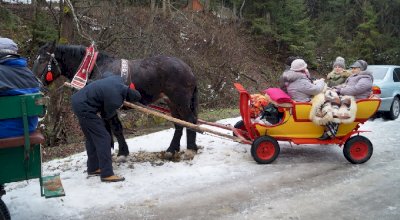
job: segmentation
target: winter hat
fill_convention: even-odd
[[[345,60],[344,58],[339,56],[339,58],[338,56],[333,64],[333,68],[336,68],[334,67],[338,66],[342,68],[345,69]]]
[[[290,70],[296,71],[300,71],[306,69],[307,67],[307,66],[306,62],[302,59],[298,59],[294,60],[291,64],[291,66]]]
[[[363,71],[366,70],[368,65],[366,61],[362,60],[357,60],[357,61],[353,63],[350,67],[353,68],[359,68]]]
[[[285,65],[290,66],[291,66],[292,62],[297,59],[300,59],[300,57],[296,56],[290,56],[286,59],[285,64]]]
[[[7,54],[13,54],[17,55],[18,47],[16,43],[12,40],[8,38],[1,38],[0,36],[0,53]]]
[[[358,60],[361,64],[362,65],[361,70],[364,71],[367,69],[368,65],[368,63],[366,61],[362,60]]]

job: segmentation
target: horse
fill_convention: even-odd
[[[107,72],[111,72],[114,74],[121,74],[122,69],[128,67],[128,73],[126,79],[126,85],[134,84],[136,90],[140,92],[142,98],[139,102],[146,105],[153,103],[161,99],[166,100],[171,116],[195,124],[197,123],[198,109],[198,93],[196,77],[189,66],[179,58],[160,55],[142,59],[128,60],[128,65],[121,68],[122,59],[110,55],[100,51],[92,71],[89,77],[88,81],[99,79]],[[85,55],[85,47],[80,45],[57,45],[56,42],[49,42],[39,48],[37,58],[34,62],[33,71],[45,87],[50,84],[61,75],[65,76],[67,79],[72,80]],[[113,132],[117,139],[120,147],[118,155],[125,154],[130,154],[122,133],[122,126],[117,116],[108,124],[107,129],[114,128]],[[183,126],[174,123],[175,129],[174,134],[170,144],[166,151],[173,154],[180,151],[180,142],[183,132]],[[196,132],[187,128],[187,149],[193,150],[197,152],[198,148],[196,144]],[[52,77],[46,77],[49,71],[52,73]]]

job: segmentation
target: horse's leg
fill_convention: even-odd
[[[193,105],[193,100],[192,95],[186,95],[189,93],[186,91],[180,91],[177,89],[174,96],[169,97],[171,102],[169,104],[171,111],[171,115],[185,121],[195,124],[197,123],[197,103]],[[187,128],[187,149],[189,149],[197,151],[197,146],[195,142],[196,138],[196,132]],[[167,151],[170,152],[173,152],[169,149],[179,145],[182,134],[183,126],[175,125],[176,130],[172,141],[170,147]],[[196,109],[192,108],[194,105]],[[172,111],[173,108],[176,111]]]
[[[110,119],[109,120],[109,121],[111,125],[112,132],[115,136],[117,139],[119,146],[119,150],[117,156],[128,156],[129,154],[129,149],[123,134],[123,129],[121,121],[120,122],[119,118],[117,114],[115,116]]]
[[[198,92],[197,87],[195,87],[192,96],[190,100],[189,111],[190,112],[186,112],[187,116],[187,121],[193,123],[193,124],[197,124],[198,110]],[[187,149],[191,149],[197,151],[198,149],[197,145],[196,144],[196,132],[190,129],[188,129],[186,130],[187,134]]]
[[[167,152],[173,153],[181,151],[180,150],[180,142],[183,132],[183,128],[181,125],[175,124],[174,123],[175,128],[175,132],[174,133],[173,138],[168,149],[167,148]],[[172,117],[179,118],[179,116],[175,108],[170,105],[170,108]]]

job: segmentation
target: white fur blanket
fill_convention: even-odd
[[[312,101],[312,107],[310,112],[309,119],[314,123],[318,125],[325,125],[329,122],[342,123],[349,123],[354,122],[357,110],[357,105],[354,96],[340,96],[333,90],[328,89],[323,93],[321,93],[313,97]]]

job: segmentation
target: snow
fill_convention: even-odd
[[[246,174],[256,175],[260,171],[276,179],[287,178],[288,172],[281,172],[281,168],[270,167],[266,170],[267,165],[257,165],[250,154],[250,146],[214,136],[198,134],[197,143],[205,148],[192,160],[173,162],[165,162],[161,164],[153,164],[149,162],[133,163],[114,164],[114,172],[127,178],[124,182],[112,183],[102,183],[98,177],[87,178],[86,169],[86,153],[84,152],[62,159],[54,160],[42,164],[44,175],[60,174],[66,195],[62,197],[46,199],[40,196],[40,188],[38,179],[6,184],[7,194],[2,198],[7,205],[13,220],[40,219],[82,219],[99,209],[111,209],[115,212],[123,211],[133,204],[137,207],[150,207],[172,202],[177,193],[191,197],[201,198],[202,192],[213,190],[218,193],[214,188],[229,182],[234,182]],[[319,160],[333,161],[337,163],[338,157],[345,164],[342,153],[336,153],[333,158],[331,152],[338,152],[337,148],[331,147],[324,147],[322,151],[314,151],[315,145],[304,146],[298,151],[284,151],[292,146],[286,142],[280,142],[282,150],[277,160],[280,165],[286,167],[303,166],[307,172],[318,172],[321,167],[313,167],[309,162],[303,163],[304,158],[319,156]],[[374,154],[385,151],[394,152],[399,147],[395,133],[400,125],[400,120],[388,121],[377,119],[373,121],[368,121],[361,126],[360,130],[370,130],[374,132],[364,133],[374,145]],[[172,137],[173,129],[168,129],[158,132],[133,138],[127,140],[131,153],[140,151],[159,152],[166,149]],[[289,194],[293,189],[289,187],[280,187],[276,185],[277,193]],[[229,118],[218,122],[225,124],[234,124],[241,118]],[[220,195],[223,196],[235,196],[235,184],[230,184],[228,191],[232,191],[232,195]],[[181,143],[182,149],[186,149],[186,139],[182,138]],[[395,210],[400,208],[395,206],[388,206],[387,210]],[[217,129],[229,134],[231,132],[221,129]],[[344,183],[353,181],[344,179]],[[331,156],[323,156],[324,152]],[[352,169],[360,169],[357,165]],[[145,211],[137,208],[137,212]],[[248,181],[255,184],[255,180]],[[147,213],[141,213],[143,217]]]

